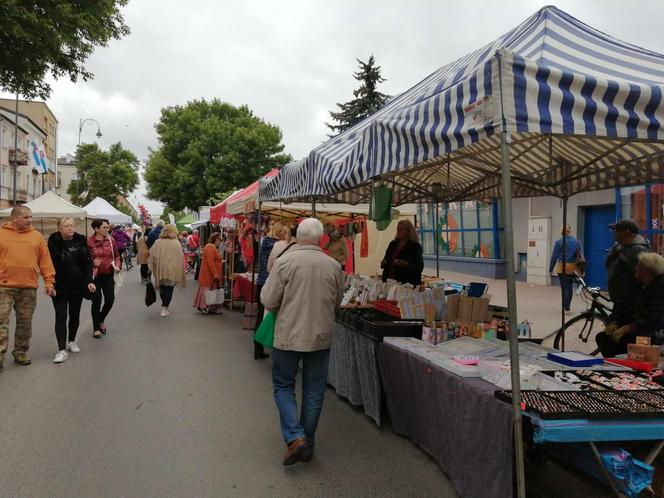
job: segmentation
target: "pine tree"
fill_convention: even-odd
[[[337,103],[338,112],[330,111],[330,117],[339,124],[333,124],[325,123],[336,135],[350,128],[356,124],[377,111],[384,106],[390,97],[378,91],[377,85],[386,81],[381,75],[381,67],[375,65],[375,60],[372,54],[366,63],[358,59],[359,71],[353,73],[353,77],[362,83],[360,87],[353,92],[355,99],[343,104]]]

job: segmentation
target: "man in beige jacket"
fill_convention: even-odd
[[[277,259],[261,292],[261,300],[266,309],[278,313],[275,327],[272,378],[275,401],[280,413],[281,431],[288,448],[283,461],[283,465],[291,465],[299,461],[309,461],[313,455],[315,433],[325,394],[329,355],[336,308],[340,303],[343,295],[343,277],[340,264],[325,254],[319,245],[324,230],[322,224],[313,217],[301,222],[297,230],[297,244]],[[302,405],[299,419],[295,392],[295,380],[300,360],[302,364]]]

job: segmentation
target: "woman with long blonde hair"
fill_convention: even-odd
[[[264,312],[264,308],[260,300],[261,291],[269,275],[269,260],[274,248],[275,244],[280,240],[278,234],[282,234],[285,227],[282,222],[273,222],[267,235],[261,241],[259,253],[259,270],[256,282],[255,294],[257,301],[257,317],[254,331],[256,331],[262,322]],[[254,340],[254,360],[266,359],[270,356],[265,352],[263,345]]]
[[[383,270],[382,279],[385,282],[388,278],[396,280],[401,283],[409,283],[416,287],[421,286],[421,277],[423,269],[423,252],[415,226],[411,221],[403,219],[398,222],[396,237],[389,245],[381,264]]]

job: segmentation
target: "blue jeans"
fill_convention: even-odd
[[[296,439],[304,437],[313,442],[325,394],[330,349],[311,352],[286,351],[275,349],[272,354],[273,362],[272,374],[274,398],[280,415],[281,430],[284,440],[287,444]],[[297,404],[295,392],[295,381],[300,360],[302,360],[302,405],[299,419],[297,413]]]
[[[562,291],[562,297],[563,301],[564,309],[568,311],[570,310],[571,301],[573,296],[573,285],[575,277],[574,275],[567,275],[558,273],[560,284]]]

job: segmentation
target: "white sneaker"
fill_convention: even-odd
[[[68,343],[67,348],[70,351],[74,353],[79,353],[80,351],[80,349],[76,342],[72,341]]]
[[[160,314],[161,317],[166,317],[170,315],[170,313],[167,307],[162,306]]]
[[[68,354],[66,350],[60,350],[55,356],[53,362],[56,363],[61,363],[68,359]]]

